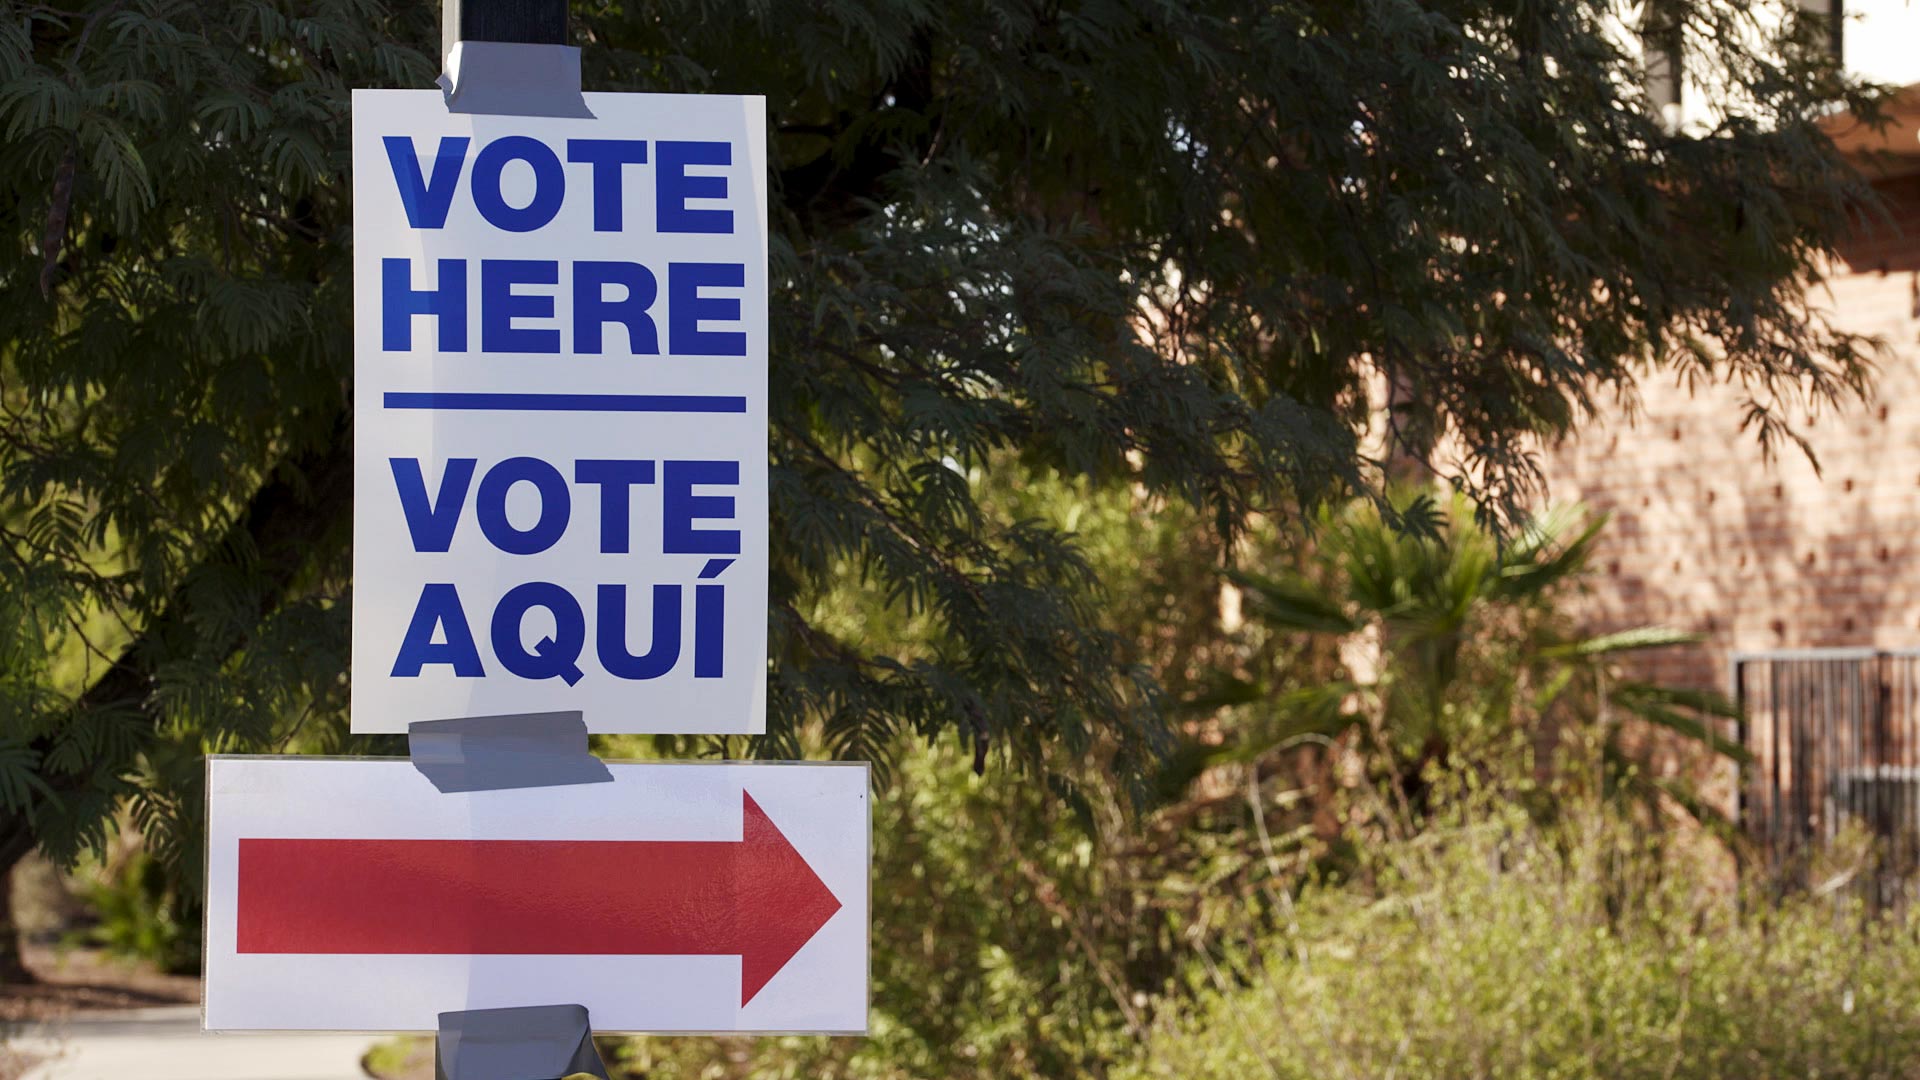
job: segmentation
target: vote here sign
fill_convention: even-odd
[[[796,1031],[859,1033],[867,1028],[868,776],[865,765],[609,763],[613,781],[554,789],[528,788],[442,794],[406,760],[215,756],[209,763],[208,907],[205,928],[205,1026],[210,1029],[434,1030],[438,1011],[568,1003],[585,1005],[596,1031]]]
[[[581,710],[591,731],[757,733],[764,729],[767,568],[767,235],[763,98],[587,93],[592,119],[450,114],[439,91],[354,91],[356,497],[351,725],[354,731],[403,731],[411,721],[522,711]]]

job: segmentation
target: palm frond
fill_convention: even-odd
[[[1202,692],[1179,702],[1173,707],[1177,713],[1190,716],[1211,714],[1221,709],[1256,703],[1273,695],[1271,688],[1263,681],[1242,679],[1234,676],[1226,676],[1216,680]]]
[[[1602,656],[1622,652],[1697,643],[1705,639],[1701,634],[1660,626],[1645,626],[1547,646],[1541,650],[1541,656],[1551,659],[1564,659]]]
[[[1241,571],[1229,571],[1227,577],[1246,591],[1253,616],[1273,628],[1313,633],[1348,634],[1359,631],[1364,625],[1351,616],[1339,601],[1305,581],[1265,577]]]
[[[1676,776],[1651,780],[1650,784],[1684,811],[1696,822],[1736,852],[1746,843],[1747,839],[1737,820],[1724,812],[1696,790],[1690,783]]]
[[[1549,555],[1543,555],[1555,538],[1544,535],[1530,544],[1524,557],[1517,552],[1511,555],[1502,567],[1499,587],[1502,597],[1517,599],[1535,597],[1556,585],[1578,575],[1585,569],[1594,542],[1604,524],[1604,518],[1597,518],[1586,525],[1581,532]],[[1554,527],[1564,527],[1561,522],[1553,522]]]
[[[1616,699],[1633,699],[1682,708],[1707,715],[1735,720],[1742,719],[1744,715],[1738,704],[1725,695],[1713,690],[1673,687],[1636,680],[1623,680],[1614,684],[1611,692]]]
[[[1753,755],[1745,746],[1714,731],[1709,723],[1699,718],[1655,702],[1646,700],[1624,699],[1615,701],[1623,709],[1639,719],[1671,731],[1744,765],[1752,763]]]
[[[1229,745],[1222,747],[1216,760],[1242,762],[1255,760],[1277,749],[1282,749],[1315,737],[1330,739],[1339,736],[1361,722],[1362,716],[1347,709],[1347,701],[1362,688],[1352,682],[1338,680],[1285,692],[1274,699],[1272,711],[1255,723]]]
[[[1508,561],[1515,564],[1532,563],[1538,561],[1559,542],[1559,538],[1575,527],[1586,512],[1581,503],[1555,504],[1525,521],[1510,539],[1506,548]]]
[[[1571,684],[1577,672],[1573,667],[1560,667],[1550,675],[1543,686],[1535,693],[1533,703],[1535,711],[1541,713],[1547,712]]]

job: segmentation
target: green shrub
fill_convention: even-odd
[[[85,902],[97,920],[76,935],[80,942],[104,949],[117,957],[149,963],[168,973],[197,973],[201,960],[201,910],[196,896],[183,893],[161,862],[143,850],[136,850],[110,870],[104,870],[84,891]]]
[[[1630,679],[1620,663],[1626,654],[1696,641],[1698,636],[1655,625],[1591,635],[1574,618],[1576,593],[1591,583],[1590,552],[1606,521],[1575,506],[1546,510],[1503,538],[1481,522],[1482,508],[1458,493],[1440,505],[1428,489],[1397,492],[1391,513],[1366,498],[1327,508],[1321,515],[1309,558],[1300,567],[1229,575],[1245,591],[1247,615],[1269,633],[1269,644],[1338,658],[1308,678],[1245,678],[1230,670],[1217,673],[1212,691],[1192,703],[1206,712],[1228,709],[1228,737],[1205,761],[1250,760],[1311,741],[1335,740],[1366,755],[1373,776],[1395,783],[1416,810],[1424,804],[1429,771],[1483,771],[1509,781],[1531,771],[1561,787],[1578,778],[1593,780],[1612,798],[1642,804],[1644,825],[1659,825],[1665,812],[1677,808],[1723,831],[1731,825],[1693,783],[1722,760],[1744,764],[1750,755],[1729,733],[1739,710],[1720,694]],[[1650,767],[1667,750],[1678,751],[1688,767],[1675,774]],[[1514,772],[1514,749],[1528,747],[1539,767]],[[1551,817],[1552,804],[1534,807]]]
[[[1165,988],[1169,969],[1154,967],[1158,952],[1150,946],[1157,921],[1138,909],[1119,865],[1102,853],[1088,826],[1045,787],[1014,776],[974,777],[970,752],[944,744],[905,755],[896,783],[873,802],[871,1033],[868,1038],[785,1037],[754,1039],[645,1038],[632,1040],[615,1057],[632,1076],[656,1080],[923,1080],[1032,1080],[1097,1075],[1136,1044],[1126,1028],[1137,985]]]
[[[1259,943],[1203,962],[1186,993],[1167,998],[1142,1058],[1121,1073],[1126,1079],[1239,1080],[1249,1077],[1647,1078],[1910,1077],[1920,1056],[1920,945],[1915,923],[1866,918],[1849,903],[1808,897],[1744,905],[1708,862],[1678,858],[1597,811],[1543,832],[1517,811],[1507,810],[1371,849],[1356,880],[1310,888],[1288,903],[1285,923]]]

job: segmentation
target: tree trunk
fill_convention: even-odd
[[[14,917],[13,894],[13,869],[19,864],[17,859],[8,863],[0,872],[0,985],[18,985],[37,981],[36,977],[24,965],[21,939]]]

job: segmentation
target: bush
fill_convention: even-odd
[[[1132,986],[1166,987],[1166,973],[1153,971],[1155,952],[1138,941],[1156,922],[1136,908],[1128,880],[1114,880],[1120,867],[1102,855],[1090,829],[1044,787],[1015,776],[975,777],[969,752],[943,744],[905,756],[895,785],[874,798],[871,1031],[868,1038],[782,1037],[755,1039],[638,1038],[614,1055],[630,1076],[658,1080],[924,1080],[1032,1080],[1097,1075],[1136,1044],[1127,1031],[1128,1012],[1146,1003],[1130,994]]]
[[[1909,1077],[1920,1052],[1920,939],[1915,922],[1868,919],[1851,903],[1808,897],[1748,906],[1701,861],[1664,855],[1609,812],[1593,811],[1544,831],[1515,810],[1504,810],[1371,849],[1356,879],[1313,887],[1283,906],[1288,917],[1265,941],[1203,964],[1187,995],[1168,998],[1141,1060],[1119,1074],[1127,1078],[1514,1077],[1542,1078]]]
[[[1668,810],[1679,809],[1724,832],[1731,824],[1693,782],[1729,771],[1709,760],[1749,761],[1748,751],[1728,735],[1739,710],[1717,693],[1639,681],[1622,670],[1625,654],[1697,641],[1697,635],[1648,625],[1591,636],[1572,615],[1578,591],[1591,583],[1590,555],[1605,522],[1574,506],[1545,511],[1505,537],[1482,523],[1484,509],[1457,493],[1441,506],[1426,489],[1398,492],[1392,512],[1362,498],[1324,511],[1305,565],[1265,573],[1235,572],[1230,575],[1245,591],[1247,613],[1279,646],[1335,659],[1306,680],[1287,670],[1285,680],[1247,679],[1230,670],[1218,673],[1212,692],[1193,703],[1203,710],[1229,709],[1229,736],[1210,760],[1250,760],[1290,746],[1334,740],[1366,757],[1371,775],[1394,782],[1416,810],[1424,804],[1429,771],[1478,771],[1510,781],[1534,770],[1557,785],[1590,778],[1613,798],[1642,804],[1644,825],[1658,826]],[[1651,767],[1669,749],[1690,766],[1676,774]],[[1528,746],[1539,768],[1513,772],[1513,750]],[[1550,817],[1551,803],[1535,808]]]
[[[201,961],[201,908],[196,894],[184,893],[161,862],[145,851],[136,849],[113,868],[103,868],[96,879],[84,889],[85,900],[96,920],[76,936],[86,944],[97,946],[123,959],[150,963],[163,972],[182,974],[198,972]]]

